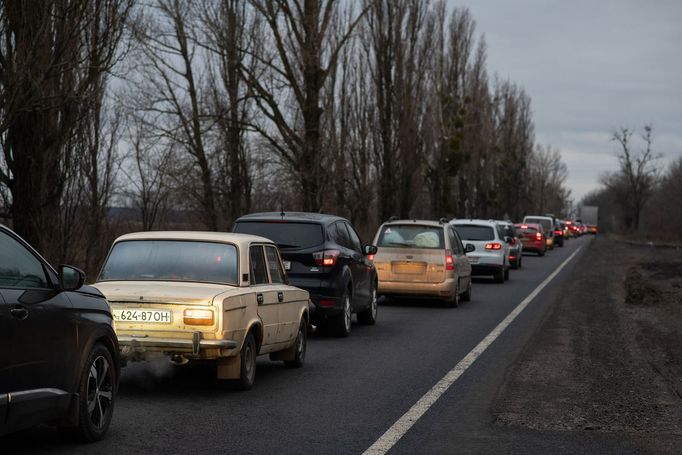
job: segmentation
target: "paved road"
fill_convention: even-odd
[[[125,368],[113,424],[106,439],[95,445],[79,446],[60,440],[55,430],[43,426],[2,439],[0,447],[14,446],[12,453],[86,454],[285,453],[362,453],[491,331],[578,247],[589,248],[590,237],[570,241],[543,258],[524,256],[523,270],[511,272],[511,280],[502,285],[482,278],[475,281],[472,301],[452,310],[431,302],[381,302],[378,325],[371,327],[355,325],[350,338],[342,339],[314,336],[309,341],[306,366],[294,371],[263,358],[258,362],[256,387],[248,393],[223,390],[207,369],[173,371],[164,364],[138,364]],[[580,259],[580,253],[529,305],[511,325],[395,445],[390,453],[533,452],[626,452],[634,449],[616,438],[565,433],[555,435],[500,428],[494,425],[491,408],[508,368],[514,361]]]

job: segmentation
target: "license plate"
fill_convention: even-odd
[[[114,309],[113,314],[115,321],[126,322],[158,323],[172,323],[172,316],[171,311],[165,310],[143,309]]]
[[[290,269],[291,271],[291,262],[289,261],[283,261],[285,270],[289,271]]]
[[[478,263],[479,259],[478,257],[472,257],[468,256],[468,258],[469,262],[473,264]]]

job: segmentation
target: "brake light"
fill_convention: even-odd
[[[562,235],[562,231],[558,229],[553,232],[557,235]]]
[[[318,266],[329,267],[333,267],[335,264],[340,253],[340,251],[336,250],[326,250],[322,251],[313,253],[313,256]]]
[[[369,261],[374,261],[375,255],[373,254],[371,254],[367,256]]]
[[[213,325],[214,321],[214,314],[212,310],[204,309],[185,309],[183,312],[183,318],[184,324],[191,325]]]
[[[527,225],[523,225],[522,224],[521,229],[528,229],[528,226]]]
[[[536,240],[541,241],[543,236],[542,235],[540,232],[537,232],[535,235]]]
[[[500,243],[494,242],[496,243],[489,243],[485,245],[485,249],[488,250],[498,250],[502,249],[502,245]]]
[[[448,251],[446,253],[445,260],[446,270],[451,271],[455,270],[454,269],[454,258],[450,253],[452,252]]]

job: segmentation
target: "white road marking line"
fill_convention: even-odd
[[[577,254],[583,248],[581,246],[570,256],[551,274],[538,286],[501,322],[471,351],[451,370],[427,392],[397,421],[375,442],[365,451],[362,455],[373,455],[386,454],[410,429],[449,388],[504,331],[511,323],[525,308],[560,272]]]

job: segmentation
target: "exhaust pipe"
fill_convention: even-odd
[[[187,358],[182,355],[176,354],[175,354],[171,356],[170,361],[173,364],[177,366],[181,366],[186,364],[190,361]]]

